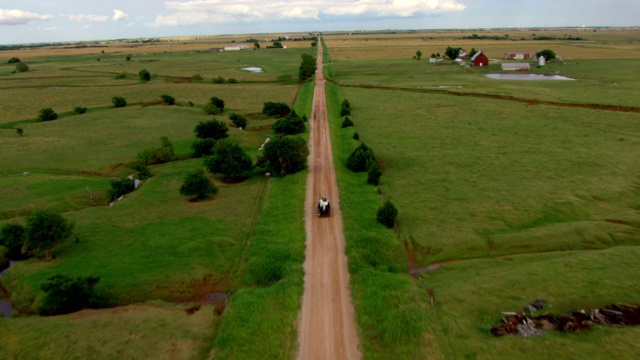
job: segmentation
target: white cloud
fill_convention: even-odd
[[[153,23],[147,24],[148,26],[179,25],[189,25],[201,23],[260,22],[279,20],[317,20],[323,17],[363,17],[386,18],[419,16],[438,13],[462,11],[467,7],[456,0],[332,0],[324,1],[302,0],[285,1],[279,0],[192,0],[188,1],[165,1],[166,8],[174,13],[166,16],[159,15]]]
[[[100,15],[82,14],[76,14],[78,15],[70,14],[63,14],[60,16],[66,17],[70,20],[72,21],[83,22],[101,22],[106,21],[110,18],[107,16]]]
[[[123,21],[125,20],[130,16],[127,14],[122,10],[118,9],[114,9],[113,21]]]
[[[41,15],[17,9],[0,9],[0,25],[19,25],[28,23],[32,21],[41,20],[46,20],[50,19],[54,17],[53,15]]]

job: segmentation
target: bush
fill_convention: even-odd
[[[84,114],[87,110],[87,108],[85,107],[75,107],[74,109],[74,113],[77,114]]]
[[[58,117],[57,113],[51,108],[43,108],[45,109],[41,109],[38,116],[38,120],[41,121],[49,121],[57,119]]]
[[[115,79],[125,79],[127,77],[127,73],[125,72],[120,72],[115,75]]]
[[[203,109],[204,109],[205,113],[209,115],[218,115],[222,113],[222,110],[214,105],[212,104],[206,104]]]
[[[367,171],[369,164],[371,163],[376,164],[376,159],[372,149],[363,143],[353,151],[347,160],[347,168],[354,172],[360,172]]]
[[[201,81],[205,79],[199,74],[196,74],[192,76],[191,79],[195,81]]]
[[[152,173],[150,171],[148,167],[140,162],[135,162],[130,165],[131,169],[135,170],[137,173],[137,178],[141,180],[145,180],[151,177],[152,177]]]
[[[368,170],[367,183],[378,187],[382,173],[376,164],[372,164],[370,163]]]
[[[213,139],[198,139],[193,142],[191,147],[193,151],[193,157],[198,158],[208,156],[212,154],[213,149],[217,142]]]
[[[284,118],[278,120],[273,124],[272,129],[275,134],[293,135],[305,132],[306,128],[303,119],[298,116],[293,110],[289,115]]]
[[[210,98],[210,104],[211,104],[220,109],[220,113],[224,111],[225,104],[224,100],[223,100],[215,96]]]
[[[19,136],[23,136],[23,132],[24,132],[23,128],[19,127],[18,127],[14,130],[16,130],[16,132]]]
[[[0,230],[0,246],[6,247],[7,251],[5,254],[6,258],[13,260],[21,260],[26,258],[27,256],[23,255],[22,250],[25,240],[25,228],[21,225],[13,223],[9,223],[4,225]]]
[[[204,163],[205,166],[209,172],[222,174],[225,179],[232,179],[237,177],[247,171],[251,170],[253,166],[251,159],[237,143],[225,141],[214,147],[211,156],[205,158]]]
[[[353,121],[347,116],[346,116],[342,123],[342,128],[353,127],[354,125]]]
[[[30,69],[28,65],[22,62],[18,62],[16,65],[16,69],[15,72],[25,72],[29,70]]]
[[[109,192],[109,197],[111,201],[115,200],[125,195],[134,191],[135,189],[135,184],[133,179],[125,178],[114,180],[110,181],[111,188]]]
[[[239,83],[237,79],[233,78],[228,78],[226,82],[229,84],[237,84]]]
[[[25,235],[25,243],[23,249],[32,254],[38,253],[41,249],[45,251],[46,258],[50,260],[52,257],[53,248],[71,236],[74,227],[74,223],[66,220],[63,216],[55,212],[44,210],[46,211],[35,211],[31,217],[27,218],[27,223]]]
[[[141,81],[146,82],[150,81],[151,77],[151,75],[148,70],[144,69],[141,69],[138,74]]]
[[[212,79],[211,81],[216,84],[224,84],[225,80],[223,77],[219,76],[217,77]]]
[[[195,196],[197,200],[202,200],[207,198],[211,195],[217,194],[218,190],[216,186],[209,180],[203,170],[199,169],[188,173],[182,185],[179,190],[181,195],[188,196]]]
[[[353,135],[353,139],[358,140],[360,139],[359,133],[357,132],[356,131]]]
[[[552,60],[556,58],[556,56],[555,52],[549,49],[545,49],[538,52],[536,54],[537,57],[544,56],[546,61]]]
[[[20,63],[21,61],[20,59],[16,57],[13,57],[11,58],[6,62],[10,64],[16,63]]]
[[[263,106],[262,113],[268,116],[273,117],[278,117],[278,118],[287,116],[291,112],[291,108],[287,104],[283,103],[265,102]]]
[[[96,293],[94,289],[95,285],[99,282],[100,277],[78,277],[74,279],[64,275],[59,274],[49,277],[45,283],[41,285],[41,289],[46,293],[43,303],[38,309],[40,315],[46,316],[71,313],[77,311],[87,308],[99,308],[107,305],[106,298]]]
[[[142,162],[145,165],[161,164],[174,160],[174,151],[173,146],[167,137],[161,137],[161,147],[153,147],[147,148],[138,154],[138,157]]]
[[[174,105],[175,103],[175,98],[172,96],[164,94],[165,95],[161,95],[161,98],[165,104],[170,105]]]
[[[344,99],[341,104],[341,109],[340,116],[346,116],[351,115],[351,107],[350,102],[346,99]]]
[[[246,128],[247,124],[247,122],[246,118],[238,114],[234,113],[232,113],[229,118],[236,127],[241,128]]]
[[[226,124],[220,121],[216,120],[213,120],[205,122],[199,122],[194,129],[194,134],[195,132],[197,138],[202,139],[208,139],[219,140],[228,137],[228,128]]]
[[[122,97],[116,96],[111,99],[113,104],[115,108],[119,108],[126,107],[127,103],[127,101]]]
[[[389,228],[393,228],[395,225],[396,218],[398,214],[398,211],[392,203],[388,199],[378,210],[376,217],[377,221],[382,224]]]
[[[307,165],[307,159],[309,152],[306,141],[301,138],[284,137],[272,140],[265,145],[264,150],[264,164],[268,170],[278,176],[284,176],[295,173],[304,169]]]

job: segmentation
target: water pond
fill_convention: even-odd
[[[483,76],[493,79],[504,80],[575,80],[575,79],[559,75],[530,74],[506,74],[500,73],[502,74],[487,74]]]
[[[259,73],[263,72],[263,69],[259,67],[243,67],[245,68],[241,68],[241,70],[248,71],[254,73]]]
[[[11,302],[9,300],[9,294],[0,284],[0,312],[1,316],[6,317],[10,317],[13,311],[13,307]],[[8,267],[0,272],[0,277],[16,262],[10,261]]]

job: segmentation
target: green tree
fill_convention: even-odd
[[[16,65],[16,70],[14,71],[22,73],[23,72],[29,71],[30,68],[29,67],[26,63],[22,62],[18,62]]]
[[[38,120],[41,121],[49,121],[54,120],[58,118],[58,114],[51,108],[43,108],[45,109],[41,109],[38,116]]]
[[[216,174],[222,174],[224,178],[229,180],[237,177],[253,168],[252,160],[237,143],[227,141],[223,141],[213,148],[211,156],[205,158],[204,165],[209,172]]]
[[[151,172],[147,166],[140,162],[134,162],[129,165],[131,169],[135,170],[137,174],[137,178],[140,180],[145,180],[153,176]]]
[[[84,114],[88,109],[85,107],[75,107],[74,109],[74,113],[77,114]]]
[[[223,100],[215,96],[210,98],[210,104],[211,104],[220,109],[220,113],[224,111],[225,104],[224,100]]]
[[[376,159],[373,150],[365,144],[363,143],[352,152],[347,160],[346,166],[350,170],[354,172],[362,172],[367,171],[368,167],[370,163],[376,163]]]
[[[416,56],[416,60],[420,60],[422,56],[422,52],[421,50],[417,50],[416,53],[415,58]]]
[[[220,121],[216,120],[213,120],[205,122],[199,122],[194,129],[194,134],[195,132],[197,138],[202,139],[208,139],[219,140],[228,137],[228,128],[226,124]]]
[[[311,55],[307,54],[302,54],[301,56],[302,60],[299,69],[299,81],[303,82],[310,78],[314,76],[316,69],[317,65],[316,58]]]
[[[16,63],[20,63],[21,61],[20,59],[16,57],[13,57],[11,58],[6,62],[10,64]]]
[[[24,131],[23,128],[19,127],[18,127],[14,130],[16,130],[16,132],[19,136],[23,136]]]
[[[133,179],[125,178],[117,179],[110,180],[111,190],[110,188],[109,195],[110,201],[116,200],[122,196],[132,192],[135,190],[135,183]]]
[[[293,135],[305,132],[306,128],[305,124],[303,119],[297,115],[295,111],[293,111],[285,117],[278,120],[273,124],[272,129],[275,134]]]
[[[170,105],[174,105],[175,103],[175,98],[172,96],[165,94],[160,96],[162,97],[161,98],[165,104]]]
[[[74,227],[74,223],[65,219],[63,216],[55,212],[47,210],[33,212],[32,216],[27,218],[25,248],[29,252],[36,255],[40,250],[44,250],[47,259],[52,259],[53,249],[58,245],[71,236]]]
[[[272,48],[284,48],[284,47],[280,41],[274,41],[271,47]]]
[[[127,103],[127,102],[124,97],[114,96],[116,97],[112,97],[112,102],[115,108],[119,108],[126,107]]]
[[[368,167],[367,173],[368,173],[367,179],[367,183],[376,186],[380,185],[379,184],[382,173],[378,167],[376,163],[370,163]]]
[[[149,71],[145,69],[141,69],[138,74],[141,81],[146,82],[150,81],[151,77],[151,75]]]
[[[277,176],[284,176],[295,173],[304,169],[307,165],[307,159],[309,152],[306,141],[302,138],[286,137],[272,140],[265,145],[264,150],[264,160],[266,168]]]
[[[0,246],[4,246],[7,250],[6,257],[11,260],[21,260],[27,257],[22,252],[25,240],[25,229],[22,225],[13,223],[9,223],[4,225],[0,230]]]
[[[143,164],[146,165],[160,164],[168,162],[173,160],[175,155],[173,146],[167,137],[165,136],[160,138],[161,142],[161,147],[150,147],[145,149],[138,154],[138,157]]]
[[[384,225],[389,228],[393,228],[395,226],[395,222],[398,214],[398,211],[391,201],[387,200],[377,211],[376,220],[380,223]]]
[[[209,103],[203,106],[205,107],[203,108],[206,114],[211,115],[218,115],[222,113],[222,110],[216,106],[212,104]]]
[[[232,122],[236,127],[241,128],[245,128],[247,125],[247,120],[245,117],[235,113],[232,113],[229,117]]]
[[[343,99],[341,106],[340,116],[346,116],[351,115],[351,107],[350,103],[347,99]]]
[[[216,140],[212,139],[198,139],[193,142],[191,147],[193,151],[193,157],[197,158],[211,155],[216,144]]]
[[[450,46],[448,46],[445,51],[445,55],[451,59],[453,60],[454,59],[458,58],[459,54],[460,54],[461,48],[454,48]]]
[[[353,127],[354,125],[353,121],[347,116],[343,120],[341,128]]]
[[[291,112],[291,108],[286,104],[284,103],[266,102],[263,105],[262,113],[268,116],[273,117],[278,117],[278,118],[286,116]]]
[[[46,294],[41,306],[37,309],[40,315],[47,316],[72,313],[87,308],[99,308],[107,305],[106,299],[95,291],[95,286],[101,278],[92,276],[86,277],[78,277],[73,279],[65,275],[57,274],[48,278],[46,282],[41,285],[41,288]]]
[[[542,50],[536,53],[536,56],[539,57],[544,56],[545,60],[548,61],[552,60],[556,58],[556,56],[555,52],[549,49],[544,49],[546,50]]]
[[[471,58],[479,51],[474,48],[473,47],[469,53],[469,57]]]
[[[253,45],[255,50],[259,50],[260,49],[260,45],[259,42],[254,42]]]
[[[201,200],[205,199],[218,192],[218,188],[208,179],[206,175],[202,169],[200,169],[189,172],[185,178],[179,190],[180,194],[186,196],[195,196],[196,200]]]
[[[312,41],[311,43],[311,47],[315,47],[313,48],[317,47],[318,43],[317,41]]]

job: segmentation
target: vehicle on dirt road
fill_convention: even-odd
[[[318,202],[318,216],[329,216],[330,214],[330,203],[328,199],[323,197]]]

